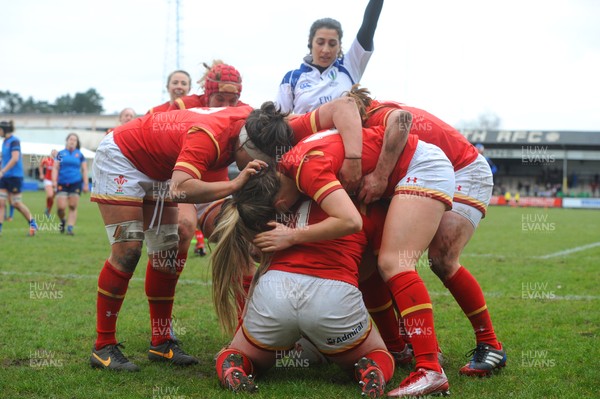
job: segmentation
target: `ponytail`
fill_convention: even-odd
[[[251,243],[257,233],[268,230],[267,222],[275,219],[276,213],[274,205],[276,195],[279,190],[279,180],[275,172],[274,167],[270,167],[251,177],[241,190],[233,194],[232,198],[225,201],[215,222],[216,226],[211,237],[217,240],[215,248],[211,256],[210,263],[212,268],[213,300],[217,316],[224,332],[230,335],[234,333],[237,321],[237,315],[243,309],[237,309],[237,299],[245,296],[242,284],[243,276],[247,265],[252,262]],[[265,263],[265,258],[261,252],[261,263]]]
[[[235,329],[238,314],[242,309],[236,309],[237,305],[236,299],[244,295],[242,281],[244,269],[242,265],[249,264],[250,254],[248,243],[241,231],[240,215],[232,200],[228,200],[223,206],[219,218],[219,222],[212,234],[218,241],[211,256],[213,291],[213,301],[218,319],[220,321],[222,330],[231,336]]]

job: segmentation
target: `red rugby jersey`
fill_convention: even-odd
[[[386,208],[380,203],[376,203],[360,210],[363,217],[363,229],[359,232],[331,240],[299,244],[274,253],[269,269],[314,276],[321,278],[342,281],[358,287],[358,267],[364,250],[365,250],[370,239],[377,239],[377,232],[383,226]],[[325,220],[329,216],[312,200],[299,201],[292,212],[283,218],[282,222],[290,227],[300,228],[304,226],[312,225]],[[370,244],[374,247],[378,244]]]
[[[390,113],[395,109],[400,109],[408,111],[412,114],[412,124],[410,133],[418,136],[420,140],[437,146],[444,152],[451,162],[455,171],[460,169],[470,164],[477,158],[478,154],[476,149],[459,131],[433,115],[421,109],[394,102],[381,102],[374,100],[368,110],[369,117],[364,126],[370,126],[386,125]]]
[[[116,144],[137,169],[155,180],[165,181],[171,177],[173,170],[181,170],[197,178],[204,177],[204,172],[226,168],[233,160],[233,155],[240,130],[252,108],[248,107],[202,108],[148,114],[116,128],[113,133]]]
[[[44,176],[42,177],[46,180],[52,180],[52,174],[53,166],[55,161],[52,157],[47,157],[42,160],[41,165],[44,171]]]
[[[192,95],[181,97],[175,100],[170,106],[167,110],[173,110],[194,108],[201,107],[208,107],[208,99],[204,93],[200,95]],[[236,107],[244,106],[249,105],[239,101],[238,101]]]
[[[319,203],[330,193],[343,187],[336,177],[344,160],[344,149],[342,139],[336,129],[318,132],[305,138],[301,141],[282,157],[279,166],[280,171],[290,178],[294,179],[299,190]],[[363,176],[370,173],[375,169],[382,148],[385,126],[375,126],[371,128],[363,128],[363,142],[362,165]],[[398,160],[394,169],[388,180],[388,186],[382,196],[391,197],[394,192],[394,187],[405,175],[418,143],[418,137],[414,135],[409,135],[406,145]],[[315,125],[311,120],[314,116],[314,112],[295,118],[289,122],[297,137],[306,137],[306,131],[312,130]]]

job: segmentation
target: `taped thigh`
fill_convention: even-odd
[[[110,224],[105,226],[110,244],[113,245],[114,243],[135,241],[142,242],[144,241],[144,236],[143,225],[141,221],[133,220],[114,224]]]
[[[145,238],[148,254],[164,251],[178,246],[179,241],[178,228],[178,224],[168,224],[166,225],[162,225],[146,230],[145,234]]]
[[[10,198],[11,198],[10,200],[11,204],[15,204],[23,202],[22,201],[22,194],[20,193],[16,194],[12,194]]]

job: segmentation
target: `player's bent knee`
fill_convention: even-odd
[[[194,222],[191,222],[187,220],[180,220],[178,227],[179,240],[184,241],[190,241],[194,236],[196,227]]]
[[[130,246],[126,248],[122,252],[115,254],[113,252],[113,256],[120,267],[121,266],[127,273],[133,273],[141,256],[141,245],[139,246]]]

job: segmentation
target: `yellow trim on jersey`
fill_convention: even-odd
[[[390,300],[385,304],[381,306],[374,308],[368,308],[369,313],[375,313],[380,312],[387,309],[392,306],[392,301]]]
[[[147,296],[147,299],[150,301],[174,301],[174,296],[170,297],[153,297]]]
[[[333,187],[338,185],[341,186],[341,183],[337,180],[336,180],[327,184],[318,190],[315,194],[313,198],[317,203],[319,200],[319,199],[324,192]]]
[[[179,162],[174,166],[181,166],[191,170],[195,173],[196,173],[198,179],[201,179],[201,172],[193,165],[189,163],[185,162]]]
[[[472,316],[476,315],[486,310],[487,309],[487,305],[485,305],[480,308],[466,315],[469,319]]]
[[[299,191],[304,194],[304,191],[300,188],[300,184],[299,180],[302,166],[303,166],[304,162],[308,156],[315,155],[324,155],[323,151],[318,151],[314,150],[316,151],[311,151],[304,156],[298,167],[295,180],[296,180],[296,185]]]
[[[106,296],[111,297],[117,299],[122,299],[126,296],[124,295],[126,294],[120,295],[113,294],[105,290],[104,290],[98,286],[98,292]]]
[[[416,305],[412,307],[408,308],[403,311],[401,311],[401,316],[404,317],[408,314],[421,310],[426,309],[432,309],[432,304],[430,303],[423,303],[425,304]]]
[[[177,98],[175,101],[175,102],[177,105],[179,109],[186,109],[185,103],[180,99],[182,98]]]
[[[201,127],[196,126],[194,127],[193,127],[188,130],[188,134],[199,131],[204,131],[209,137],[213,142],[217,150],[217,159],[219,159],[221,155],[221,151],[218,142],[214,136],[213,133]]]
[[[319,129],[317,125],[316,114],[319,111],[317,110],[315,111],[313,111],[310,116],[310,121],[311,129],[312,133],[315,133],[319,131]]]

